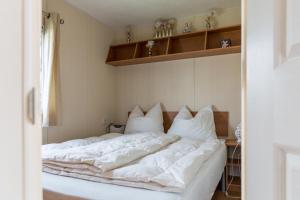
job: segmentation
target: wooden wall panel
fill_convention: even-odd
[[[151,106],[157,102],[161,102],[165,111],[177,111],[185,104],[189,106],[191,110],[195,111],[206,105],[210,104],[214,105],[217,111],[229,111],[229,135],[232,136],[233,129],[240,121],[241,103],[240,94],[241,96],[240,69],[240,54],[235,54],[231,55],[217,56],[212,57],[153,63],[129,66],[116,69],[117,77],[116,83],[117,91],[117,103],[116,108],[117,112],[116,121],[125,123],[127,118],[127,113],[137,104],[141,105],[147,111]]]

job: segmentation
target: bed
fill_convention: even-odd
[[[214,151],[213,151],[209,157],[201,166],[193,178],[189,183],[185,190],[178,192],[170,192],[155,190],[151,190],[148,188],[122,186],[122,184],[110,184],[113,182],[98,182],[47,173],[43,172],[43,180],[44,200],[70,200],[85,199],[106,200],[129,199],[133,200],[138,199],[151,200],[155,199],[170,200],[210,200],[220,180],[226,163],[226,149],[224,143],[220,140],[221,145]],[[216,132],[219,137],[226,137],[228,133],[228,112],[214,112],[214,119],[216,127]],[[169,129],[177,113],[178,112],[163,112],[164,126],[165,131]]]

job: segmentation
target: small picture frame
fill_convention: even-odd
[[[222,48],[226,48],[231,47],[231,39],[224,39],[220,41],[220,47]]]

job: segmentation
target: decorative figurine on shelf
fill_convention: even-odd
[[[132,41],[132,28],[129,24],[127,27],[126,25],[126,31],[127,43],[133,42]]]
[[[162,36],[162,38],[166,37],[166,23],[165,20],[162,24],[161,30]]]
[[[206,17],[205,20],[207,30],[213,29],[216,28],[217,23],[215,15],[216,15],[216,10],[212,10],[209,16]]]
[[[183,33],[188,33],[192,32],[192,23],[190,22],[191,23],[186,22],[183,29]]]
[[[152,49],[155,43],[153,40],[149,40],[146,45],[146,46],[148,49],[148,56],[152,56]]]
[[[154,38],[160,38],[161,37],[160,32],[160,28],[162,24],[163,23],[159,20],[157,21],[156,21],[154,26],[155,32]]]
[[[173,36],[175,31],[174,28],[175,30],[176,20],[175,18],[170,18],[172,19],[169,19],[167,24],[168,32],[169,32],[168,36]]]
[[[172,24],[167,23],[166,26],[166,36],[168,37],[172,36],[171,25]]]
[[[231,40],[229,39],[224,39],[220,41],[221,48],[226,48],[231,47]]]
[[[156,21],[154,25],[154,29],[155,33],[154,34],[154,38],[162,38],[171,36],[175,33],[174,32],[176,21],[176,19],[172,18],[170,19],[160,19]]]

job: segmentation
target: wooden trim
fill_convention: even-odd
[[[139,45],[140,44],[136,43],[134,53],[133,58],[134,60],[137,56],[137,52],[139,47]]]
[[[207,48],[207,42],[208,32],[206,30],[205,35],[205,39],[204,46],[204,50],[208,49]]]
[[[60,193],[52,191],[45,189],[43,189],[43,200],[85,200],[82,198],[69,195],[67,195]]]
[[[108,63],[111,59],[112,55],[113,51],[112,53],[112,48],[110,48],[106,59],[106,63]]]
[[[236,139],[226,139],[226,143],[225,141],[226,146],[233,147],[237,146],[236,145],[240,146],[240,142],[239,144]]]
[[[233,46],[235,47],[211,49],[205,50],[195,51],[180,53],[171,54],[146,57],[131,59],[115,61],[110,61],[105,63],[115,66],[123,66],[130,65],[147,63],[163,61],[177,60],[181,59],[192,58],[210,56],[220,55],[227,54],[240,53],[241,51],[241,47],[239,46]]]
[[[168,53],[169,55],[170,43],[171,38],[168,38],[166,50],[165,54],[167,55]]]

